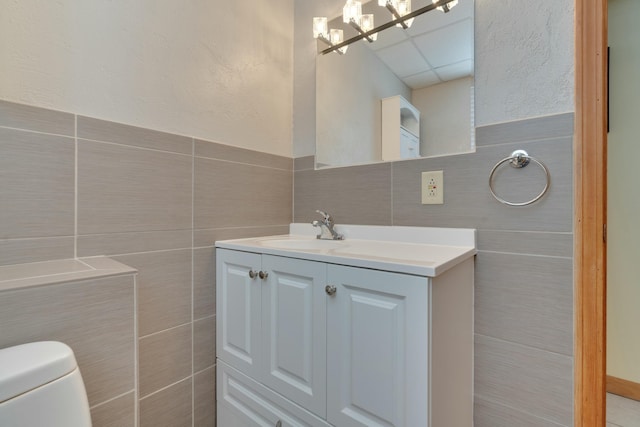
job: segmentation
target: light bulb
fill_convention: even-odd
[[[347,0],[343,9],[343,22],[348,23],[353,20],[356,24],[360,25],[360,22],[362,14],[362,3],[359,1]]]
[[[452,1],[448,3],[444,6],[441,6],[437,7],[437,11],[438,10],[446,13],[447,12],[451,9],[458,4],[458,0],[452,0]],[[432,0],[433,4],[438,3],[439,0]]]
[[[313,17],[313,32],[314,38],[318,39],[319,37],[328,38],[328,19],[325,17]]]
[[[361,28],[364,32],[368,32],[374,28],[374,15],[372,14],[364,14],[366,15],[362,15],[361,22]],[[377,33],[373,34],[373,35],[369,36],[373,41],[377,40]]]
[[[398,0],[396,5],[396,9],[398,13],[401,17],[411,13],[411,0]],[[405,24],[408,28],[412,25],[414,18],[412,18],[404,21]],[[402,24],[396,24],[397,27],[403,27]]]
[[[343,30],[339,29],[331,29],[330,32],[330,40],[332,45],[336,45],[343,42],[344,40]],[[337,50],[341,51],[339,52],[344,54],[347,50],[348,46],[345,46]]]

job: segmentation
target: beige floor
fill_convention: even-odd
[[[607,427],[640,427],[640,402],[608,393],[607,396]]]

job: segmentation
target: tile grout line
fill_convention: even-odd
[[[192,199],[191,232],[191,390],[192,394],[191,405],[191,411],[192,427],[195,427],[195,385],[194,364],[195,342],[194,306],[195,302],[194,267],[194,256],[195,234],[195,139],[192,137],[192,182],[191,195]]]
[[[134,322],[134,387],[135,393],[134,416],[134,423],[135,427],[139,427],[140,423],[140,398],[139,375],[139,348],[138,325],[138,275],[134,274]]]
[[[394,224],[394,194],[393,189],[394,187],[393,182],[393,178],[394,162],[391,162],[390,165],[390,212],[391,216],[390,221],[391,226],[395,225]]]
[[[78,173],[79,169],[78,164],[78,123],[78,116],[74,115],[74,181],[74,258],[78,259]]]

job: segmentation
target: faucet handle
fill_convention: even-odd
[[[316,212],[323,216],[324,221],[329,222],[333,221],[332,220],[332,216],[327,213],[323,211],[319,210],[316,210]]]

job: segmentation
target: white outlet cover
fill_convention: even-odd
[[[421,183],[422,187],[422,204],[444,204],[443,171],[426,171],[422,173]]]

